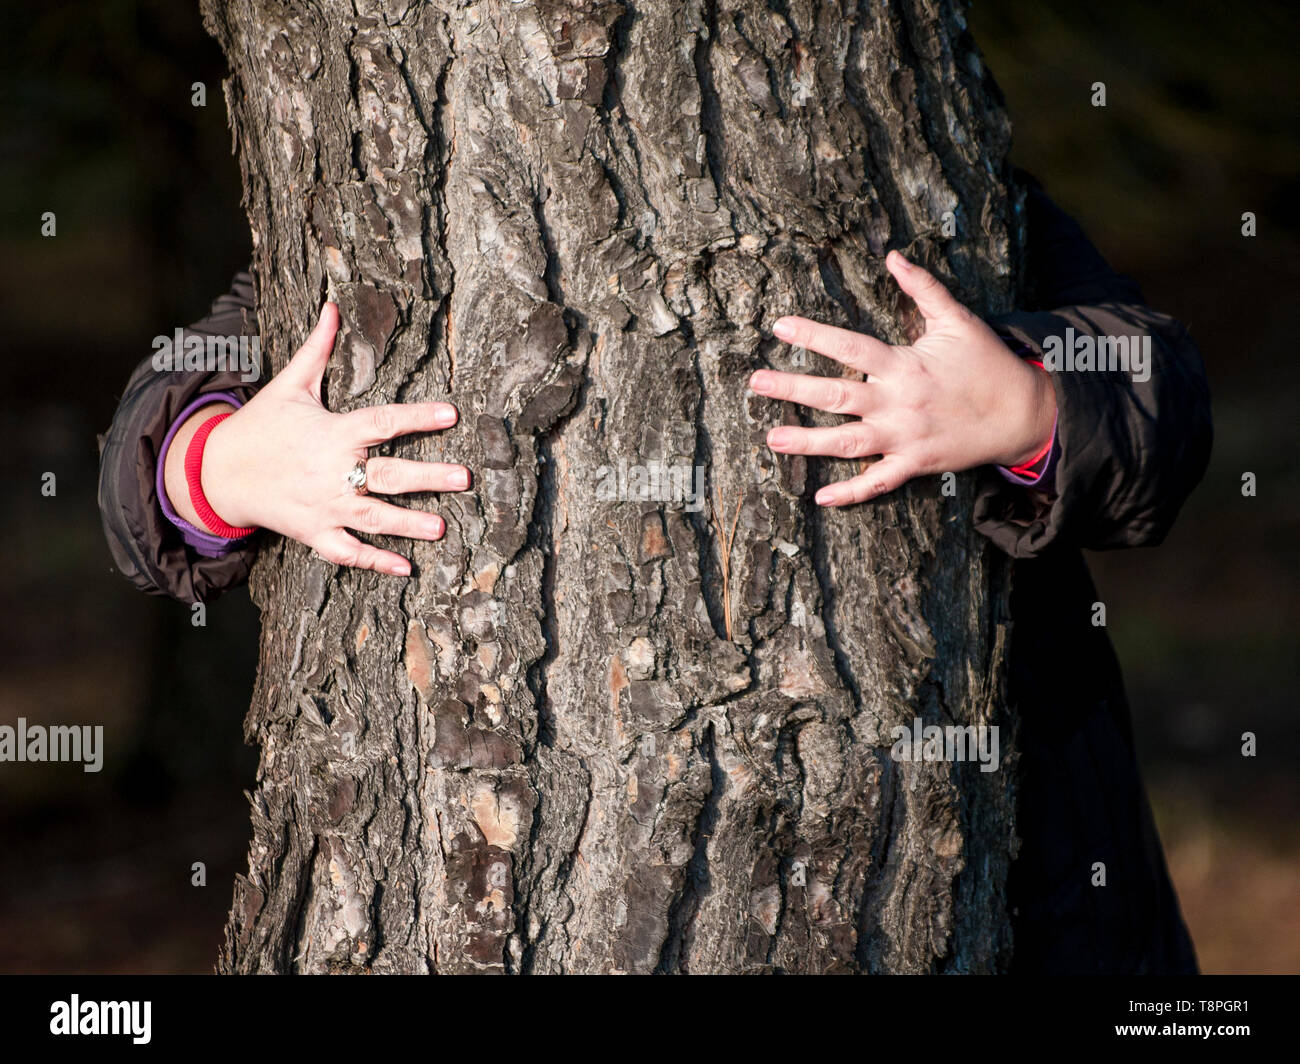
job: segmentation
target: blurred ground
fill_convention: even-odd
[[[248,256],[248,239],[219,86],[223,60],[189,5],[152,0],[81,0],[24,12],[5,37],[24,43],[0,78],[0,233],[0,313],[6,325],[8,399],[0,413],[8,543],[14,563],[0,571],[0,612],[7,620],[0,677],[0,718],[104,724],[108,749],[105,771],[6,765],[0,775],[0,971],[210,971],[248,836],[246,800],[256,761],[240,735],[255,665],[255,612],[242,592],[209,610],[207,628],[191,628],[186,607],[139,594],[113,572],[95,511],[96,433],[106,428],[122,385],[154,335],[197,318]],[[1300,21],[1286,6],[1185,3],[1164,13],[1119,3],[984,3],[974,6],[970,25],[1004,91],[1016,125],[1015,161],[1037,175],[1119,269],[1139,279],[1151,302],[1188,323],[1205,356],[1214,393],[1217,446],[1209,473],[1164,547],[1090,557],[1127,679],[1144,770],[1181,898],[1205,971],[1300,971],[1300,786],[1286,753],[1299,743],[1296,573],[1300,526],[1293,315],[1300,278],[1300,87],[1290,54]],[[43,241],[34,218],[57,210],[58,238]],[[43,499],[36,486],[43,471],[58,472],[58,496]],[[1258,473],[1259,497],[1241,498],[1240,474]],[[1259,757],[1240,757],[1242,731],[1258,734]],[[1242,238],[1240,214],[1256,211],[1260,236]],[[1106,82],[1108,107],[1089,106],[1092,82]],[[191,83],[207,84],[208,107],[191,107]],[[194,861],[207,863],[207,887],[190,885]]]

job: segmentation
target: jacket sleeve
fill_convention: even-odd
[[[234,549],[220,557],[204,558],[184,543],[179,529],[164,516],[156,491],[157,455],[178,413],[205,393],[230,392],[246,402],[256,391],[260,378],[248,380],[240,368],[169,369],[156,352],[141,361],[131,376],[108,431],[100,436],[99,505],[109,547],[119,570],[141,590],[189,602],[208,601],[246,580],[256,551],[255,539],[238,541]],[[235,276],[229,291],[217,299],[206,317],[180,332],[183,345],[193,337],[255,337],[254,296],[251,274],[242,271]]]
[[[990,321],[998,331],[1019,341],[1045,362],[1057,397],[1059,453],[1052,493],[1017,487],[986,470],[975,502],[975,527],[1013,557],[1032,557],[1055,545],[1102,549],[1159,544],[1207,466],[1212,440],[1210,401],[1201,356],[1182,324],[1147,307],[1134,281],[1114,273],[1077,225],[1031,182],[1027,198],[1031,309],[1001,316]],[[1114,358],[1113,338],[1126,338],[1130,350],[1151,349],[1147,365],[1109,371],[1054,365],[1046,350],[1063,351],[1068,344],[1106,339],[1105,351]]]

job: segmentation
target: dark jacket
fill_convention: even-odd
[[[1014,559],[1009,694],[1020,717],[1018,827],[1023,844],[1008,886],[1015,936],[1014,968],[1022,972],[1191,973],[1197,967],[1142,788],[1119,666],[1104,627],[1092,625],[1096,592],[1079,549],[1158,545],[1207,464],[1212,436],[1207,388],[1200,357],[1182,325],[1147,308],[1135,283],[1114,273],[1072,220],[1030,182],[1027,204],[1029,309],[996,319],[997,329],[1041,356],[1047,337],[1085,334],[1151,337],[1150,379],[1137,384],[1125,373],[1054,372],[1060,453],[1051,494],[1017,486],[989,471],[976,500],[975,526]],[[247,397],[255,390],[232,373],[157,373],[147,358],[132,377],[109,432],[101,440],[100,504],[110,546],[120,570],[140,588],[189,601],[206,600],[245,580],[256,549],[256,536],[224,557],[205,560],[187,548],[159,510],[154,484],[157,451],[175,415],[201,392],[232,391]],[[251,278],[244,272],[193,331],[214,335],[251,334]],[[1094,865],[1105,865],[1106,886],[1093,886]]]
[[[996,327],[1041,355],[1047,338],[1066,334],[1151,337],[1150,376],[1140,384],[1124,373],[1052,372],[1058,407],[1059,458],[1053,495],[1028,491],[991,475],[976,500],[975,527],[1014,558],[1009,693],[1019,717],[1020,771],[1017,813],[1022,849],[1009,878],[1017,970],[1084,973],[1195,973],[1195,954],[1181,917],[1139,773],[1119,663],[1104,628],[1093,625],[1093,607],[1099,599],[1080,550],[1154,546],[1162,542],[1184,501],[1206,471],[1212,440],[1209,393],[1201,357],[1182,324],[1147,307],[1135,282],[1114,273],[1077,225],[1031,181],[1028,194],[1027,310],[996,318]],[[1093,866],[1105,864],[1106,886],[1092,886]]]
[[[235,550],[219,558],[201,558],[183,543],[178,529],[165,518],[157,498],[155,482],[158,455],[171,424],[183,409],[202,393],[233,392],[246,402],[255,392],[259,382],[245,383],[237,371],[207,373],[155,370],[152,354],[142,360],[130,378],[108,432],[100,436],[99,504],[110,550],[119,570],[139,589],[189,602],[207,601],[246,581],[257,549],[257,536],[245,541]],[[184,330],[182,336],[249,336],[257,334],[252,278],[246,271],[236,275],[229,292],[216,299],[208,316]]]

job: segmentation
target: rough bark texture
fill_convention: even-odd
[[[477,475],[473,494],[418,501],[447,517],[446,541],[413,545],[416,574],[405,580],[334,568],[285,540],[264,548],[252,585],[263,619],[261,670],[246,730],[261,746],[249,874],[237,882],[222,971],[531,972],[992,971],[1005,965],[1011,940],[1002,892],[1013,849],[1011,743],[1002,701],[1006,570],[969,526],[970,479],[950,499],[926,479],[881,502],[828,514],[811,504],[812,481],[845,476],[848,464],[773,457],[763,431],[795,411],[748,394],[745,379],[759,365],[838,374],[838,365],[773,342],[771,322],[792,311],[903,341],[915,314],[883,269],[883,252],[896,246],[935,270],[981,312],[1011,307],[1020,217],[1005,177],[1009,127],[958,9],[928,0],[862,4],[839,0],[390,0],[204,0],[205,18],[231,60],[226,89],[254,238],[263,346],[277,369],[295,349],[326,292],[340,304],[344,326],[326,383],[330,408],[449,397],[462,412],[456,431],[398,443],[387,453],[464,461]],[[925,723],[1002,724],[1002,767],[891,760],[891,727]],[[671,502],[609,500],[601,468],[658,463],[703,467],[710,504],[696,512]],[[942,234],[944,211],[956,214],[957,236]]]

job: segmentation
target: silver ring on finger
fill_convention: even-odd
[[[355,494],[361,496],[368,494],[367,485],[367,459],[363,458],[358,460],[354,467],[344,475],[344,480]]]

